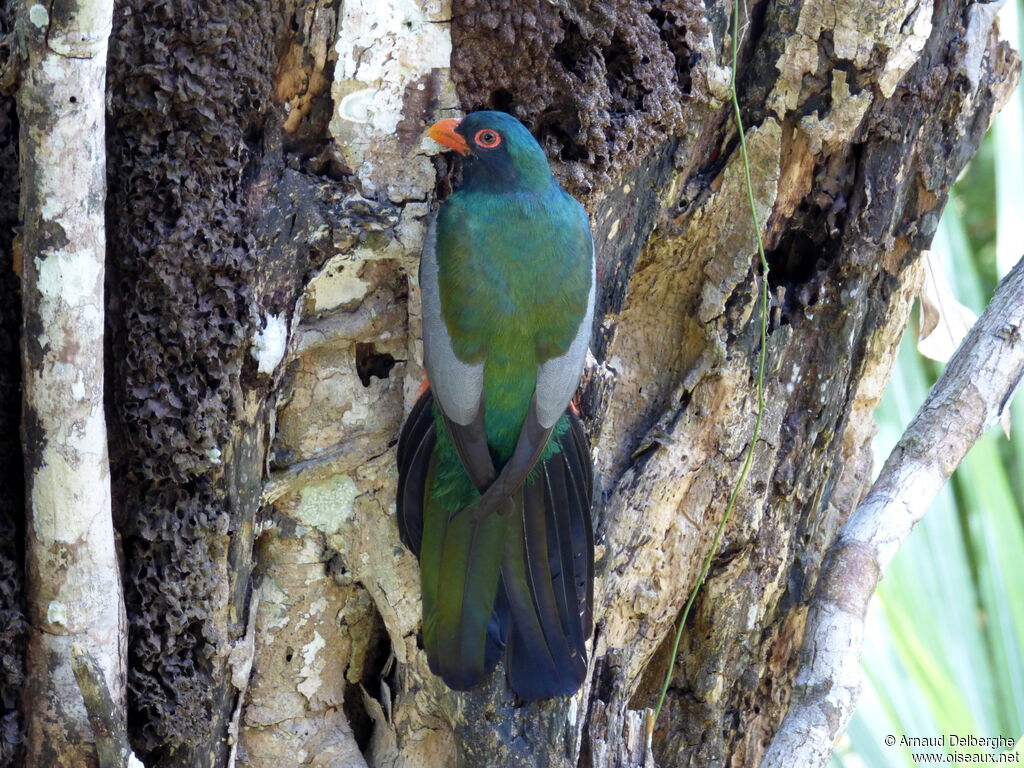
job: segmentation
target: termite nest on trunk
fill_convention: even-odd
[[[197,744],[209,736],[219,677],[216,658],[223,640],[212,618],[224,598],[215,563],[236,523],[228,508],[224,459],[239,412],[241,388],[254,376],[248,347],[260,326],[260,241],[256,229],[267,187],[264,134],[271,103],[270,86],[281,14],[273,3],[255,3],[243,15],[207,0],[186,5],[130,0],[117,5],[110,45],[108,141],[109,164],[108,229],[112,403],[110,424],[116,520],[124,534],[126,603],[129,620],[128,680],[130,729],[136,750],[152,759],[165,750]]]
[[[520,3],[509,0],[465,0],[456,4],[452,25],[452,73],[464,111],[495,109],[511,112],[533,130],[569,192],[581,196],[609,181],[609,172],[627,170],[641,163],[651,150],[685,129],[686,102],[707,95],[694,92],[693,69],[702,65],[694,44],[695,36],[707,34],[707,12],[702,2],[679,0],[661,3],[626,0],[608,3],[554,4],[541,0]],[[495,55],[496,38],[501,43],[502,55]]]

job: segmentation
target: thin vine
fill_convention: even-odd
[[[764,387],[768,317],[768,265],[755,204],[745,132],[742,120],[736,87],[739,28],[739,0],[734,0],[731,49],[732,68],[730,80],[730,96],[738,132],[747,194],[762,271],[760,298],[760,346],[758,360],[757,387],[757,410],[753,432],[740,474],[731,492],[722,518],[717,528],[710,548],[704,560],[697,580],[689,595],[676,629],[672,652],[656,707],[648,722],[648,734],[652,733],[663,706],[673,673],[684,626],[700,588],[706,579],[713,558],[716,553],[725,527],[731,515],[737,498],[752,465],[755,447],[761,428],[765,404]]]

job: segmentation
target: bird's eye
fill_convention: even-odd
[[[501,137],[496,131],[489,129],[482,129],[475,134],[474,140],[477,145],[483,148],[489,149],[497,147],[501,144]]]

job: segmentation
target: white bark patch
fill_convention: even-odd
[[[403,147],[397,131],[403,120],[412,117],[413,130],[421,129],[422,121],[436,116],[408,114],[407,94],[430,87],[438,90],[440,108],[454,110],[458,104],[448,72],[451,54],[450,24],[451,8],[449,0],[394,0],[385,4],[374,0],[351,0],[343,4],[335,49],[339,56],[332,93],[336,106],[330,129],[349,165],[354,168],[366,194],[374,198],[383,195],[396,202],[425,199],[434,184],[433,169],[418,140],[406,136]]]
[[[366,88],[348,94],[341,101],[338,107],[338,115],[341,119],[357,123],[373,123],[373,101],[378,90],[374,88]]]
[[[364,297],[371,285],[357,276],[359,261],[346,255],[333,257],[325,267],[307,287],[308,307],[312,312],[317,314],[357,303]]]
[[[966,35],[967,51],[962,60],[962,68],[970,81],[973,89],[977,90],[979,85],[983,60],[988,46],[989,31],[998,13],[1005,3],[1005,0],[995,0],[995,2],[976,2],[971,4],[968,10],[968,26]]]
[[[303,660],[303,667],[300,674],[303,679],[296,689],[308,699],[312,699],[317,692],[321,684],[320,670],[322,666],[317,661],[319,652],[327,645],[320,633],[314,630],[314,638],[302,648]]]
[[[51,601],[47,607],[47,622],[53,627],[59,628],[63,629],[67,627],[68,621],[68,613],[67,606],[63,603],[59,601]]]
[[[50,19],[48,11],[46,7],[39,4],[34,4],[29,11],[29,19],[32,24],[39,28],[43,28],[48,24]]]
[[[258,365],[258,372],[264,374],[272,374],[284,357],[287,348],[288,334],[287,321],[283,315],[270,315],[266,318],[265,327],[257,335],[254,340],[250,351]]]
[[[76,305],[89,302],[96,296],[96,287],[99,277],[95,252],[88,248],[77,251],[53,251],[44,258],[36,257],[35,261],[38,272],[37,288],[43,296],[52,299],[61,299],[65,304]]]

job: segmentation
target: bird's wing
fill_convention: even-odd
[[[589,247],[590,283],[586,312],[567,351],[560,356],[552,358],[541,364],[537,374],[535,405],[539,424],[545,428],[552,427],[565,410],[577,387],[584,368],[592,330],[596,291],[596,271],[593,241],[590,237]]]
[[[433,412],[433,398],[428,388],[418,399],[403,426],[398,442],[397,461],[399,474],[396,498],[397,519],[401,541],[419,558],[423,529],[423,506],[428,477],[433,471],[436,434]]]
[[[436,216],[429,226],[421,256],[419,275],[422,303],[424,361],[432,393],[444,417],[457,452],[472,481],[481,492],[492,483],[496,474],[488,451],[482,404],[484,362],[466,364],[455,355],[453,345],[442,315],[436,251]]]
[[[448,419],[461,426],[468,426],[474,421],[480,409],[483,391],[484,362],[465,363],[456,356],[453,345],[442,315],[436,247],[436,217],[430,224],[421,255],[419,278],[422,301],[424,359],[431,388],[438,403]]]

